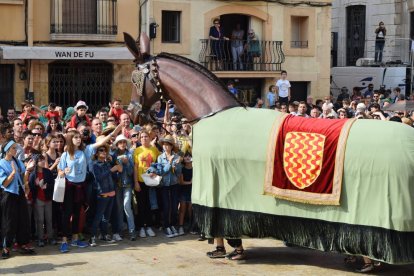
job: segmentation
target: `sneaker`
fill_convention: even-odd
[[[113,239],[112,238],[108,233],[107,235],[105,235],[104,241],[108,243],[114,243],[117,242]]]
[[[130,232],[130,241],[136,241],[137,236],[135,231],[131,231],[133,232]]]
[[[79,240],[74,240],[71,242],[71,246],[75,247],[84,248],[85,248],[89,246],[89,244],[83,241]]]
[[[139,234],[140,238],[146,238],[146,234],[145,229],[143,226],[140,230]]]
[[[95,235],[94,237],[93,235],[90,239],[89,243],[91,247],[93,247],[97,246],[96,239]]]
[[[362,268],[355,270],[358,272],[362,273],[366,273],[370,272],[374,270],[374,264],[372,263],[365,263],[362,267]]]
[[[113,234],[112,239],[116,241],[117,242],[118,242],[123,240],[121,236],[117,233],[115,234]]]
[[[61,253],[65,253],[69,252],[69,246],[67,242],[63,242],[60,247],[60,251]]]
[[[178,231],[178,235],[181,235],[179,236],[184,235],[185,235],[184,227],[182,226],[180,226]]]
[[[155,237],[156,235],[152,229],[151,227],[147,227],[146,230],[146,234],[151,237]]]
[[[171,226],[170,228],[174,236],[175,237],[179,235],[177,230],[176,230],[174,226]]]
[[[227,259],[232,260],[244,260],[246,256],[245,251],[243,249],[239,250],[240,249],[235,249],[234,251],[227,255],[226,256]]]
[[[165,230],[165,236],[168,238],[173,238],[174,236],[174,235],[169,227],[168,226]]]
[[[37,246],[40,247],[44,247],[45,245],[44,241],[40,239],[39,241],[38,239]]]

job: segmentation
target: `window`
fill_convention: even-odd
[[[307,16],[291,16],[291,48],[308,48],[308,37],[309,17]]]
[[[181,27],[181,11],[162,11],[162,42],[165,43],[180,43],[181,41],[180,29]]]

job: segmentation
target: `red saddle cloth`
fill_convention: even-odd
[[[339,205],[341,192],[342,180],[346,142],[351,125],[355,120],[334,120],[306,118],[290,115],[284,117],[278,127],[274,132],[276,136],[271,138],[274,141],[270,148],[274,149],[273,156],[268,156],[268,169],[266,173],[265,193],[280,198],[288,200],[306,203],[328,205]]]

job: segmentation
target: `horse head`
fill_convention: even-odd
[[[139,41],[135,41],[130,34],[124,32],[124,39],[126,46],[135,58],[134,63],[136,64],[136,68],[133,72],[131,78],[133,85],[133,91],[131,94],[131,102],[128,108],[131,114],[131,118],[135,124],[143,124],[151,120],[149,113],[151,106],[161,97],[161,88],[158,79],[157,66],[153,56],[150,55],[150,41],[148,37],[145,33],[141,33]]]

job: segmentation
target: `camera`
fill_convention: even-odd
[[[82,135],[86,137],[89,136],[90,132],[88,129],[84,129],[82,133]]]

